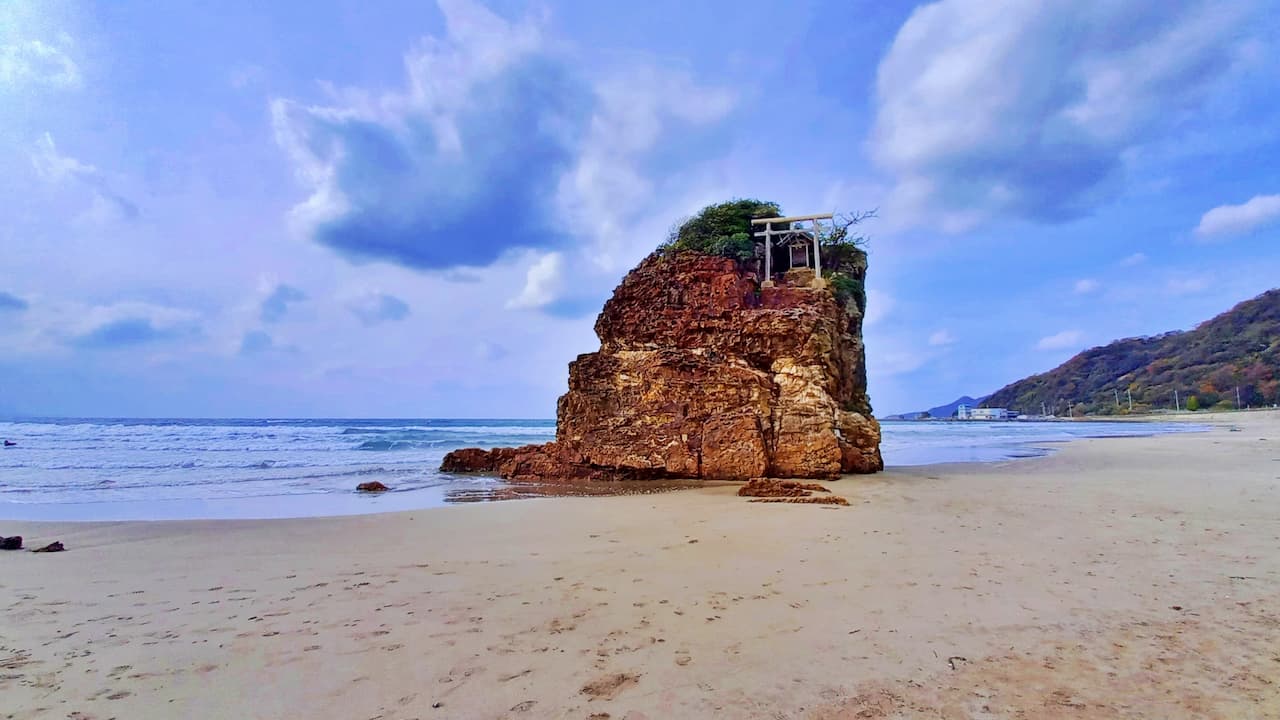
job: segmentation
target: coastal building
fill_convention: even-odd
[[[964,404],[957,406],[957,419],[962,420],[986,421],[1009,420],[1017,419],[1017,412],[1002,408],[972,408]]]

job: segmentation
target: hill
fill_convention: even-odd
[[[916,411],[890,416],[885,419],[917,419],[922,415],[926,415],[931,418],[949,418],[955,415],[957,407],[961,405],[967,405],[971,407],[978,407],[986,399],[982,397],[976,398],[965,395],[949,403],[931,408],[926,411]]]
[[[1080,353],[1052,371],[1026,378],[1000,389],[985,400],[984,406],[1004,407],[1037,414],[1043,406],[1061,414],[1072,407],[1075,413],[1100,414],[1127,413],[1131,394],[1134,412],[1173,408],[1175,390],[1184,408],[1235,408],[1237,388],[1242,407],[1280,404],[1280,289],[1274,289],[1243,303],[1189,331],[1175,331],[1156,336],[1124,339]]]

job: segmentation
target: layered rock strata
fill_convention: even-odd
[[[814,287],[812,271],[795,271],[777,286],[762,288],[750,268],[730,259],[694,253],[652,254],[625,277],[597,319],[595,329],[602,345],[597,352],[581,355],[569,365],[569,391],[558,400],[556,441],[543,445],[512,448],[458,450],[447,455],[441,469],[448,472],[494,472],[513,480],[555,481],[684,478],[743,480],[759,477],[831,478],[843,473],[870,473],[884,468],[879,451],[880,431],[867,399],[860,310],[855,303],[841,304],[827,287]]]

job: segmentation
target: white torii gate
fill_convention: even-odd
[[[764,225],[764,231],[755,232],[754,237],[764,237],[765,279],[761,287],[770,287],[774,285],[772,278],[771,246],[773,237],[791,235],[801,231],[791,227],[795,222],[812,222],[812,238],[814,253],[815,287],[823,286],[823,279],[821,274],[819,220],[832,220],[832,213],[810,215],[753,219],[750,223],[754,226]],[[785,229],[774,229],[775,224],[783,225]]]

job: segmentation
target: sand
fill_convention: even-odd
[[[70,549],[62,554],[0,553],[0,718],[1027,718],[1279,718],[1280,695],[1280,414],[1219,415],[1210,433],[1075,442],[1051,457],[987,465],[932,466],[840,480],[831,487],[851,501],[850,508],[751,504],[725,487],[646,496],[533,500],[358,517],[293,520],[77,524],[0,523],[0,533],[26,535],[30,546],[59,539]]]

